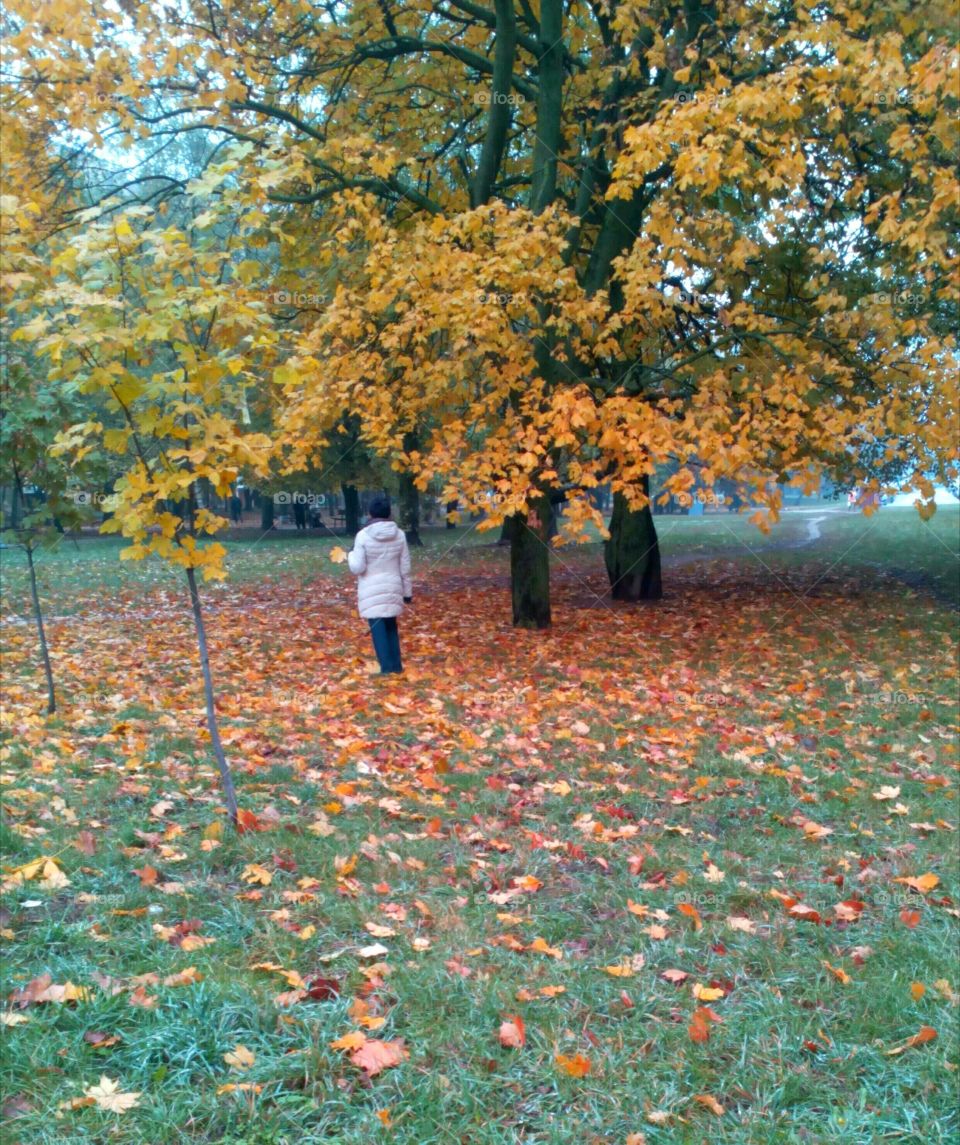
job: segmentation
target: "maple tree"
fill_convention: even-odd
[[[261,263],[250,257],[235,262],[235,251],[265,243],[265,220],[256,203],[256,188],[211,195],[239,166],[235,157],[214,165],[190,189],[188,208],[180,221],[168,219],[166,207],[131,206],[121,215],[90,208],[81,228],[56,245],[46,245],[50,281],[38,284],[26,274],[11,308],[20,320],[11,338],[26,343],[45,361],[47,384],[97,397],[99,416],[64,426],[50,444],[49,453],[76,465],[99,455],[119,471],[112,494],[102,502],[109,513],[100,530],[123,535],[130,543],[122,555],[130,560],[155,555],[185,571],[194,622],[206,703],[207,726],[232,821],[239,820],[236,795],[217,726],[214,692],[197,573],[207,580],[224,577],[222,544],[208,541],[226,522],[203,503],[203,485],[225,496],[242,468],[265,472],[271,443],[267,435],[249,430],[246,390],[259,363],[271,361],[279,338],[265,304],[241,289],[261,273]]]

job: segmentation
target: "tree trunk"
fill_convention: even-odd
[[[27,558],[32,599],[42,661],[46,678],[48,695],[47,706],[47,713],[51,715],[56,712],[56,702],[52,669],[45,632],[31,544],[24,545]]]
[[[614,496],[609,538],[604,547],[606,567],[614,599],[627,601],[656,600],[662,598],[661,565],[658,539],[649,503],[643,510],[631,510],[624,495],[618,491]],[[649,479],[643,478],[644,492],[649,492]]]
[[[518,516],[512,515],[504,518],[501,528],[500,536],[497,542],[498,546],[506,547],[511,545],[513,536],[517,526]]]
[[[420,499],[419,492],[410,473],[401,473],[399,480],[400,524],[404,531],[409,546],[423,546],[420,534]]]
[[[274,526],[274,504],[273,495],[268,493],[260,493],[261,525],[261,529],[265,531],[272,529]]]
[[[360,502],[359,491],[356,486],[345,483],[341,485],[345,508],[345,524],[346,532],[350,535],[354,535],[360,530]]]
[[[544,495],[532,503],[530,515],[516,514],[511,537],[511,583],[514,626],[533,629],[548,628],[551,622],[549,570],[549,548],[546,538],[550,509],[549,498]]]
[[[187,576],[203,677],[208,731],[219,771],[228,812],[235,828],[238,824],[238,805],[231,771],[225,756],[218,728],[212,679],[204,624],[194,567],[187,567]]]
[[[453,500],[448,502],[447,501],[445,508],[448,515],[446,521],[445,529],[454,529],[457,527],[457,523],[449,517],[449,514],[455,512],[458,506],[458,500]]]

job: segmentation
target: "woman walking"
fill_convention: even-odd
[[[353,550],[348,555],[349,570],[358,577],[358,609],[361,616],[368,620],[374,647],[380,666],[381,674],[403,672],[397,618],[403,611],[404,604],[413,601],[409,551],[404,532],[390,519],[391,511],[389,502],[384,496],[372,499],[369,508],[369,522],[356,536]]]

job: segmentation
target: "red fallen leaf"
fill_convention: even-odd
[[[155,885],[159,876],[157,869],[150,865],[146,865],[142,868],[133,870],[139,876],[142,886],[150,886]]]
[[[525,1044],[525,1025],[523,1019],[518,1015],[508,1015],[502,1022],[499,1029],[499,1041],[502,1046],[514,1048],[522,1048]]]
[[[792,917],[800,921],[805,921],[819,924],[822,922],[821,915],[813,908],[801,902],[796,902],[792,905],[788,906],[787,913]]]
[[[696,1009],[693,1014],[688,1029],[688,1033],[692,1041],[699,1043],[705,1043],[709,1037],[710,1028],[709,1023],[714,1022],[721,1023],[722,1019],[709,1007],[704,1006]]]
[[[304,997],[318,1001],[325,1001],[339,998],[341,991],[340,982],[335,979],[323,977],[316,977],[309,980],[306,987]]]
[[[375,1040],[366,1040],[363,1045],[352,1054],[349,1060],[356,1066],[364,1070],[371,1078],[383,1070],[400,1064],[409,1054],[405,1048],[403,1038],[388,1042]]]
[[[566,845],[566,851],[569,857],[578,861],[586,861],[586,853],[583,847],[568,841]]]
[[[250,831],[259,831],[265,829],[255,813],[245,809],[239,809],[237,817],[237,831],[239,835]]]
[[[856,899],[850,899],[834,905],[832,909],[837,917],[840,921],[852,922],[857,920],[864,909],[865,905],[863,901]]]
[[[626,1009],[630,1009],[634,1008],[634,1002],[628,993],[624,989],[620,995],[620,1001]]]
[[[297,863],[287,851],[274,853],[273,860],[275,866],[285,871],[292,872],[297,872]]]
[[[899,913],[900,921],[910,929],[914,929],[919,923],[921,916],[918,910],[903,908]]]
[[[688,917],[692,920],[695,932],[702,929],[702,922],[701,917],[698,911],[693,905],[686,903],[677,903],[677,910],[682,914]]]

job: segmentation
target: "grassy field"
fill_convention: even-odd
[[[657,607],[608,604],[599,545],[562,550],[554,564],[555,627],[548,633],[515,632],[508,623],[507,554],[477,530],[435,531],[415,557],[416,602],[401,622],[407,676],[387,681],[371,676],[367,634],[354,614],[352,578],[325,556],[334,542],[288,537],[230,544],[230,582],[205,590],[220,713],[242,803],[258,827],[235,837],[225,821],[205,734],[190,624],[180,581],[157,566],[120,563],[114,541],[65,543],[40,563],[61,711],[46,718],[20,554],[5,552],[2,789],[5,892],[1,901],[4,1141],[32,1145],[66,1142],[393,1145],[576,1145],[951,1142],[957,1139],[958,915],[956,594],[959,514],[943,510],[927,525],[908,511],[885,510],[872,520],[831,511],[809,545],[808,514],[791,514],[765,539],[738,517],[661,518],[667,595]],[[361,1068],[360,1038],[398,1060],[380,1072]],[[95,1092],[101,1076],[136,1098],[130,1108]]]

